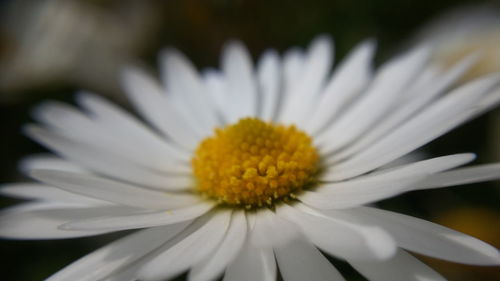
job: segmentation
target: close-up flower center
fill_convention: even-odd
[[[294,198],[298,192],[313,185],[319,168],[319,155],[312,143],[312,138],[292,125],[288,126],[266,122],[253,118],[244,118],[234,124],[221,128],[217,128],[214,135],[202,140],[198,146],[192,159],[192,167],[197,181],[195,190],[204,196],[215,200],[220,204],[253,208],[273,205],[277,202]]]

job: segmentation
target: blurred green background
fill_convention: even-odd
[[[20,129],[22,125],[31,121],[29,114],[34,105],[46,99],[53,99],[71,102],[74,93],[80,89],[95,91],[127,107],[118,82],[119,69],[126,64],[139,62],[154,71],[156,67],[156,53],[166,46],[173,46],[181,50],[201,68],[218,66],[220,48],[229,39],[239,39],[245,42],[255,59],[269,46],[282,51],[291,46],[306,46],[317,34],[330,34],[335,38],[336,58],[343,58],[350,49],[365,38],[376,38],[378,42],[377,64],[381,62],[411,43],[418,32],[427,22],[450,10],[461,6],[493,4],[485,1],[429,0],[410,1],[392,0],[353,1],[349,0],[331,1],[323,0],[295,1],[235,0],[180,1],[82,0],[50,1],[46,0],[0,0],[0,119],[2,135],[0,149],[0,176],[3,183],[27,180],[17,172],[16,162],[24,156],[45,150],[23,136]],[[450,189],[414,192],[381,202],[381,207],[432,220],[475,235],[500,248],[499,190],[498,182],[472,185]],[[64,266],[122,234],[70,240],[36,241],[16,241],[0,240],[0,279],[10,281],[42,280]],[[497,146],[498,112],[488,114],[477,119],[426,146],[423,150],[431,155],[440,155],[464,152],[477,152],[479,164],[500,160],[494,153]],[[499,269],[462,266],[430,259],[424,259],[450,280],[500,280]],[[335,261],[348,280],[365,280],[345,264]],[[19,201],[1,197],[0,207],[11,206]]]

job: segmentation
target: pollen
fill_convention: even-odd
[[[271,206],[280,201],[293,199],[303,189],[314,185],[315,179],[318,169],[319,156],[310,136],[295,127],[265,122],[255,118],[245,118],[230,126],[215,129],[214,135],[201,141],[191,162],[196,180],[196,191],[205,197],[216,200],[220,204],[249,208]]]

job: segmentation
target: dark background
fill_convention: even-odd
[[[1,74],[11,73],[9,64],[13,57],[26,54],[20,51],[19,34],[29,27],[25,20],[30,14],[35,1],[0,1],[0,68],[0,113],[1,135],[0,156],[0,175],[2,182],[12,182],[26,179],[17,172],[16,161],[24,156],[45,150],[23,136],[20,127],[30,121],[30,111],[35,104],[47,99],[53,99],[71,102],[73,93],[82,88],[95,90],[125,106],[117,81],[117,70],[120,65],[132,61],[140,61],[154,70],[157,51],[166,46],[174,46],[189,56],[198,67],[218,66],[220,48],[226,40],[235,38],[243,40],[255,58],[267,48],[272,47],[282,51],[293,45],[306,46],[316,35],[324,33],[330,34],[335,38],[336,58],[342,58],[357,43],[367,38],[376,38],[378,42],[377,62],[381,62],[405,46],[425,23],[446,11],[462,5],[480,5],[492,2],[446,0],[436,1],[424,0],[412,1],[390,0],[357,1],[347,0],[336,1],[318,0],[307,1],[223,0],[199,1],[129,1],[109,0],[73,1],[95,12],[115,19],[116,33],[131,34],[123,44],[124,52],[112,44],[97,45],[94,51],[86,53],[83,59],[77,54],[66,66],[65,70],[40,80],[28,76],[3,82]],[[439,222],[475,235],[499,247],[500,237],[498,182],[472,185],[450,189],[414,192],[381,202],[381,207]],[[44,241],[16,241],[0,240],[0,279],[11,281],[42,280],[71,262],[114,239],[117,234],[79,239]],[[493,137],[493,115],[490,113],[469,123],[426,146],[424,150],[431,155],[441,155],[464,152],[478,152],[478,163],[497,161],[492,155]],[[462,266],[424,259],[451,280],[500,280],[499,269]],[[348,280],[364,280],[345,264],[335,261]],[[137,2],[143,2],[146,7],[135,25],[128,22],[136,11]],[[99,53],[110,48],[109,58],[118,61],[106,71],[105,66],[107,53]],[[0,197],[0,207],[11,206],[19,201]],[[86,38],[90,41],[100,36],[97,30]],[[96,20],[90,12],[82,17],[89,21]],[[107,78],[91,76],[102,71]],[[137,25],[138,32],[126,30]],[[91,63],[94,56],[104,57]],[[84,71],[78,67],[88,62]],[[69,46],[61,51],[72,51]],[[30,44],[34,50],[38,44]],[[78,37],[76,32],[70,36]]]

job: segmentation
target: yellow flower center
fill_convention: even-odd
[[[314,184],[314,179],[318,169],[319,156],[316,149],[312,144],[312,139],[305,133],[292,126],[277,125],[272,123],[267,123],[255,118],[244,118],[235,124],[222,128],[217,128],[214,135],[203,140],[199,145],[192,160],[193,171],[197,181],[196,190],[206,197],[216,200],[219,204],[249,208],[271,206],[277,202],[294,198],[297,192]]]

